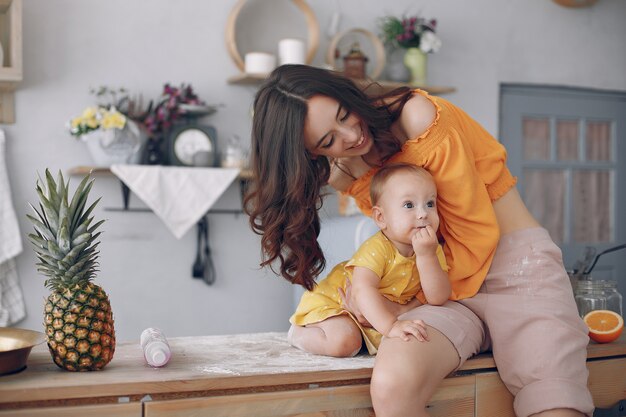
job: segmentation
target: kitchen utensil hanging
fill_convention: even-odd
[[[601,256],[606,254],[612,252],[626,248],[626,243],[613,247],[609,248],[596,254],[597,251],[595,247],[590,246],[585,248],[585,255],[583,260],[578,260],[572,272],[571,270],[572,277],[576,280],[590,280],[590,274],[593,269]]]
[[[203,278],[204,266],[202,258],[202,250],[203,232],[203,228],[198,221],[197,228],[197,246],[196,257],[192,267],[192,278]]]
[[[211,285],[215,282],[216,274],[209,244],[209,233],[208,220],[206,216],[203,216],[197,224],[198,233],[197,234],[197,243],[196,258],[192,267],[192,277],[198,279],[202,279],[207,285]]]
[[[626,248],[626,244],[622,244],[611,248],[609,248],[597,254],[589,267],[583,271],[583,276],[588,276],[591,272],[592,271],[601,255],[602,255],[622,249]]]

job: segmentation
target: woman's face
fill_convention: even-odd
[[[305,148],[313,155],[320,155],[335,158],[366,155],[374,144],[366,124],[355,114],[349,112],[335,100],[326,96],[318,95],[308,99],[308,112],[305,120],[304,133]]]

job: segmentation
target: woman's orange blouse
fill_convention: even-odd
[[[506,150],[500,143],[475,121],[459,108],[444,99],[416,90],[433,102],[437,110],[437,116],[427,131],[418,137],[407,141],[399,152],[390,158],[385,164],[400,162],[411,163],[425,168],[433,175],[438,191],[438,208],[440,216],[440,232],[445,241],[444,250],[448,264],[452,290],[451,299],[457,300],[473,296],[477,293],[490,267],[500,235],[492,203],[515,185],[516,181],[506,166]],[[369,188],[372,177],[379,168],[374,168],[356,180],[344,194],[354,197],[359,208],[367,215],[371,215],[371,204],[369,196]]]

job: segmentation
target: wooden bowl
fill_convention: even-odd
[[[23,329],[2,327],[0,330],[0,375],[19,372],[26,368],[26,362],[31,350],[34,346],[44,342],[46,338],[43,333],[35,331]]]

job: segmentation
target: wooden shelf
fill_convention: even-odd
[[[73,176],[84,176],[90,174],[111,174],[110,168],[106,167],[80,166],[69,168],[68,173]],[[251,170],[246,169],[241,171],[238,178],[242,180],[249,180],[253,178],[253,174]]]
[[[361,88],[369,87],[368,91],[372,91],[376,94],[387,92],[399,87],[406,86],[422,89],[430,94],[436,95],[440,95],[455,92],[456,88],[448,86],[432,86],[428,85],[424,86],[412,86],[406,83],[383,80],[378,80],[374,81],[369,79],[353,79]],[[249,74],[244,73],[228,78],[228,84],[251,85],[258,85],[266,79],[266,76],[262,74]]]
[[[111,174],[110,168],[102,167],[79,166],[68,169],[69,175],[76,176],[81,175],[79,176],[84,176],[90,174]]]
[[[0,41],[4,54],[3,62],[0,62],[0,123],[10,124],[15,122],[14,97],[14,92],[18,84],[22,79],[22,0],[0,0]]]
[[[361,80],[354,80],[358,85],[364,88],[369,86],[368,91],[372,91],[379,94],[393,90],[393,89],[406,86],[420,89],[428,92],[429,94],[438,95],[455,92],[457,88],[446,86],[433,86],[429,85],[421,86],[413,86],[407,83],[383,80],[378,80],[374,81],[366,79]]]
[[[68,172],[71,176],[102,175],[113,175],[109,167],[78,166],[69,169]],[[123,206],[119,208],[105,208],[105,210],[110,211],[139,212],[150,212],[150,209],[142,208],[130,208],[129,204],[130,200],[130,189],[124,182],[120,180],[122,194]],[[253,174],[251,170],[245,169],[247,170],[241,170],[238,177],[241,201],[243,202],[245,197],[245,193],[249,182],[253,179]],[[228,214],[244,214],[243,209],[227,210],[222,210],[218,209],[209,211],[209,213]]]
[[[267,75],[259,74],[253,74],[241,73],[241,74],[228,78],[228,84],[255,85],[259,84],[267,78]]]

